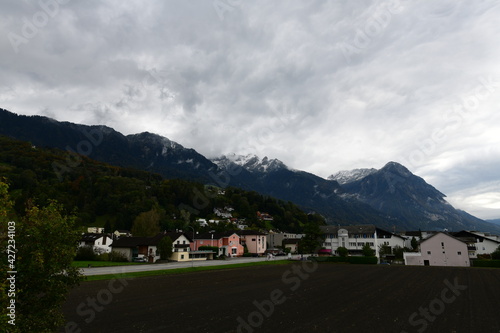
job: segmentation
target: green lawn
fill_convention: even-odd
[[[133,278],[150,276],[161,275],[165,275],[204,271],[226,269],[238,268],[243,267],[253,266],[268,265],[277,265],[290,264],[292,261],[284,260],[277,260],[275,261],[263,261],[251,263],[244,263],[225,265],[212,266],[198,267],[191,267],[171,269],[154,271],[149,271],[117,274],[95,275],[85,277],[85,280],[88,281],[105,280],[117,278]]]
[[[134,265],[138,265],[143,264],[145,263],[127,262],[120,262],[100,261],[73,261],[72,266],[82,268],[86,268],[90,265],[93,267],[98,267],[115,266]]]

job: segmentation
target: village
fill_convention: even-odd
[[[232,208],[226,207],[223,209],[215,207],[214,211],[222,220],[197,219],[196,223],[206,228],[222,222],[231,223],[235,226],[235,230],[198,232],[191,226],[189,231],[184,230],[164,231],[152,237],[136,237],[126,230],[116,230],[112,233],[108,233],[102,228],[90,226],[80,239],[79,247],[90,249],[96,254],[115,253],[129,262],[145,262],[149,263],[198,261],[240,257],[251,257],[304,255],[299,247],[304,234],[268,230],[249,230],[242,220],[234,219],[231,215]],[[398,264],[424,266],[472,266],[472,260],[480,258],[490,259],[492,254],[500,248],[500,236],[484,232],[463,230],[458,232],[438,231],[408,231],[396,233],[385,230],[374,225],[367,225],[327,226],[320,226],[322,237],[319,248],[309,255],[321,257],[340,256],[366,256],[364,249],[369,248],[380,264]],[[172,248],[167,258],[162,258],[160,247],[161,240],[168,237],[171,241]],[[273,217],[266,212],[257,212],[259,219],[272,221]]]

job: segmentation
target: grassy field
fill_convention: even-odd
[[[278,260],[276,261],[264,261],[249,263],[244,263],[225,265],[210,266],[196,267],[191,267],[171,269],[151,271],[135,272],[119,274],[92,275],[85,278],[86,281],[92,281],[107,280],[119,278],[131,278],[146,277],[187,273],[205,271],[209,271],[225,269],[248,267],[252,266],[275,265],[279,265],[288,264],[291,262],[287,260]]]

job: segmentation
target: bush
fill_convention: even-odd
[[[495,260],[500,260],[500,246],[492,253],[491,254],[491,258]]]
[[[311,260],[319,262],[334,262],[341,263],[362,264],[377,264],[378,260],[377,257],[365,257],[367,256],[359,257],[355,256],[345,257],[339,257],[333,256],[331,257],[309,257],[309,260]]]
[[[349,263],[354,264],[377,264],[378,262],[378,261],[377,257],[373,256],[368,257],[366,256],[362,257],[352,256],[351,257],[347,257]]]
[[[475,267],[491,267],[500,268],[500,260],[473,260],[472,262],[472,266]]]
[[[98,256],[97,255],[94,251],[92,246],[84,246],[78,248],[77,253],[74,260],[77,261],[94,261],[98,260]]]
[[[108,254],[109,260],[109,261],[116,262],[128,262],[128,258],[123,254],[119,252],[115,251],[112,251],[112,252]]]
[[[348,249],[344,247],[339,247],[338,246],[337,251],[340,257],[347,257],[348,255]]]

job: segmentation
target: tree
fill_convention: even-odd
[[[372,257],[375,256],[375,250],[372,249],[368,243],[365,243],[365,244],[362,249],[362,252],[364,256]]]
[[[390,254],[392,254],[391,246],[382,244],[380,245],[379,246],[379,255],[382,256]]]
[[[395,245],[393,249],[393,254],[394,254],[396,259],[403,259],[403,254],[405,250],[405,249],[398,245]]]
[[[138,237],[152,237],[156,235],[160,232],[160,224],[159,226],[160,218],[160,214],[158,209],[154,208],[149,211],[139,214],[135,219],[133,223],[132,229],[131,231],[133,236]]]
[[[500,260],[500,246],[492,253],[491,254],[491,258],[494,260]]]
[[[338,253],[340,257],[347,257],[348,255],[348,249],[344,247],[338,247],[337,249],[337,253]]]
[[[20,273],[16,275],[16,288],[15,301],[16,309],[15,326],[9,327],[11,332],[53,332],[63,325],[64,317],[60,310],[66,296],[70,289],[79,284],[82,277],[78,268],[71,266],[77,250],[77,242],[81,234],[80,230],[75,228],[75,217],[62,215],[62,206],[52,201],[47,207],[41,208],[34,206],[27,209],[25,217],[15,224],[15,233],[16,257],[14,269]],[[0,184],[1,192],[5,190],[4,184]],[[2,309],[6,308],[2,303]]]
[[[163,260],[167,260],[171,257],[173,250],[173,243],[172,239],[168,236],[166,236],[161,239],[158,245],[158,249],[160,253],[160,259]]]
[[[301,240],[299,244],[299,253],[303,254],[310,253],[314,253],[318,251],[323,240],[322,238],[323,234],[320,229],[318,223],[310,222],[304,227],[304,231],[305,235]]]
[[[413,251],[417,251],[418,249],[419,241],[418,243],[417,239],[413,236],[411,240],[411,246]]]

